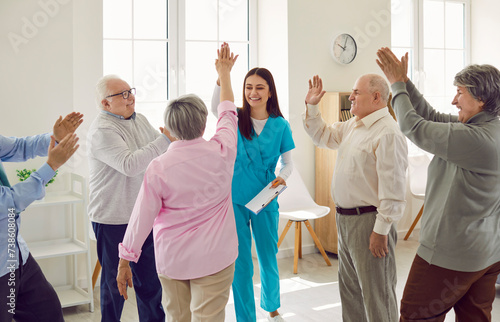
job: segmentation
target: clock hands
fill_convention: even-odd
[[[345,47],[344,47],[337,43],[337,45],[343,49],[344,51],[345,49]]]

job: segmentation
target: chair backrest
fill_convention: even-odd
[[[408,164],[410,189],[411,193],[415,196],[424,196],[427,180],[427,172],[429,164],[431,160],[428,154],[420,154],[422,155],[409,156],[408,160]]]
[[[281,212],[298,210],[306,208],[313,208],[318,206],[311,196],[309,192],[302,179],[300,174],[296,168],[294,168],[292,173],[286,182],[288,188],[279,195],[278,200],[280,206],[279,210]]]

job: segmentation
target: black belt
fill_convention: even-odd
[[[364,206],[366,207],[348,208],[349,209],[344,208],[336,207],[336,212],[342,215],[360,215],[366,213],[372,212],[376,212],[377,211],[377,207],[373,206]]]

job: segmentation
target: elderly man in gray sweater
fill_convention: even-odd
[[[160,128],[161,133],[154,129],[144,116],[135,112],[135,89],[115,75],[108,75],[99,80],[97,87],[97,97],[102,110],[91,125],[87,138],[90,175],[89,181],[90,193],[88,212],[97,240],[97,254],[102,267],[100,295],[102,320],[107,322],[120,321],[124,300],[117,291],[116,276],[119,259],[118,252],[118,245],[123,239],[135,201],[142,183],[145,170],[152,160],[166,151],[172,139],[166,129]],[[165,316],[161,303],[162,289],[156,272],[152,232],[143,246],[141,258],[138,262],[131,265],[134,276],[134,284],[140,321],[165,321]]]

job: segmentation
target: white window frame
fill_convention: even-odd
[[[412,0],[413,22],[413,29],[411,45],[413,52],[413,57],[412,64],[413,68],[412,73],[413,77],[412,81],[422,94],[426,95],[424,91],[425,72],[423,68],[424,64],[424,17],[423,8],[424,0]],[[465,65],[470,64],[471,51],[470,46],[471,43],[470,38],[470,0],[441,0],[444,2],[450,2],[463,3],[465,8],[464,13],[465,17],[464,48],[465,57],[464,61]],[[446,6],[445,8],[445,14],[446,12]]]
[[[170,99],[186,94],[186,85],[185,68],[186,64],[185,57],[186,40],[185,35],[185,26],[182,17],[185,17],[185,4],[184,0],[167,0],[167,25],[168,30],[166,39],[147,39],[150,40],[161,40],[168,44],[167,55],[167,96],[164,101],[142,101],[145,103],[153,103],[166,102]],[[257,57],[258,50],[257,45],[257,1],[252,0],[248,0],[248,41],[233,41],[229,40],[230,43],[245,43],[249,45],[248,59],[247,63],[247,70],[251,66],[256,66],[258,62]],[[103,41],[110,40],[130,40],[132,53],[132,79],[126,79],[133,87],[139,80],[135,80],[134,69],[134,63],[135,41],[142,40],[134,38],[134,3],[141,0],[131,0],[132,12],[132,34],[131,38],[103,38]],[[228,39],[216,39],[218,46]],[[215,42],[215,40],[209,40],[208,42]],[[217,0],[219,3],[224,0]],[[243,63],[239,59],[239,64]],[[221,9],[219,4],[218,9]]]

